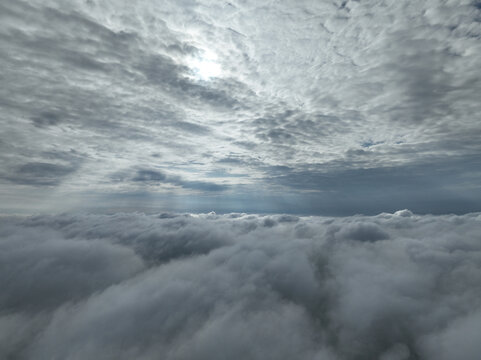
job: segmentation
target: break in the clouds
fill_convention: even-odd
[[[16,0],[0,3],[0,189],[3,211],[41,211],[108,206],[112,208],[161,208],[180,211],[249,211],[340,214],[385,212],[407,207],[415,211],[435,213],[480,211],[481,207],[479,180],[481,174],[480,127],[481,7],[478,0],[390,1],[183,1],[95,1]]]
[[[477,213],[459,216],[418,216],[404,209],[393,214],[384,213],[373,217],[356,216],[343,218],[245,215],[182,215],[166,214],[73,215],[0,218],[0,358],[20,360],[69,359],[198,359],[401,360],[477,360],[481,351],[481,215]]]

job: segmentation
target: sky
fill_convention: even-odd
[[[0,0],[0,360],[480,360],[481,348],[481,0],[228,0]]]
[[[181,1],[7,0],[0,3],[0,191],[2,213],[54,213],[76,210],[107,212],[138,210],[142,211],[287,213],[309,215],[330,215],[377,214],[407,208],[417,213],[462,214],[481,210],[481,103],[478,98],[481,91],[481,2],[472,0],[382,1]]]

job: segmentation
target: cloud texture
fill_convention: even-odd
[[[184,215],[162,214],[68,215],[0,218],[0,357],[6,359],[288,359],[381,359],[476,360],[481,350],[481,215],[476,213],[459,216],[418,216],[405,210],[371,217],[356,216],[343,218],[242,215]]]
[[[106,196],[119,207],[126,202],[138,208],[150,206],[148,198],[169,198],[170,204],[162,210],[185,212],[292,211],[291,207],[265,200],[263,209],[245,209],[260,193],[273,198],[287,196],[297,213],[330,215],[358,213],[357,203],[366,204],[362,212],[372,214],[407,207],[419,213],[463,213],[481,210],[480,163],[481,23],[479,0],[376,1],[256,1],[171,0],[134,2],[125,0],[15,0],[0,3],[0,191],[3,211],[30,212],[30,199],[35,198],[36,210],[59,212],[79,209],[79,198],[85,208],[103,206]],[[307,198],[327,206],[309,205]]]

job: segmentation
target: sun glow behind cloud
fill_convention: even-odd
[[[202,80],[206,81],[220,76],[222,72],[221,64],[218,61],[218,57],[213,51],[205,50],[201,55],[192,58],[188,60],[188,65],[191,69],[193,74],[193,78],[198,80]]]

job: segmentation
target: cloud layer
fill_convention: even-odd
[[[242,215],[186,215],[162,214],[68,215],[25,217],[1,217],[0,225],[0,357],[7,359],[207,359],[366,359],[398,360],[405,359],[447,359],[475,360],[481,351],[481,241],[481,215],[477,213],[460,216],[419,216],[405,210],[371,217],[356,216],[343,218]]]
[[[167,0],[162,2],[100,1],[17,0],[0,4],[0,120],[0,189],[3,211],[30,211],[27,201],[33,198],[39,211],[78,209],[80,198],[84,207],[102,207],[105,198],[138,207],[150,207],[145,194],[169,198],[168,210],[185,211],[203,210],[244,211],[236,204],[255,192],[274,198],[285,195],[295,200],[288,203],[306,204],[306,197],[327,205],[298,208],[301,213],[349,214],[361,200],[366,205],[365,214],[408,207],[416,211],[435,213],[481,211],[480,121],[481,13],[479,2],[468,0],[432,0],[419,2],[379,1],[277,1],[266,4],[255,1]],[[261,211],[289,212],[292,208],[269,202]],[[419,205],[420,194],[429,194]]]

